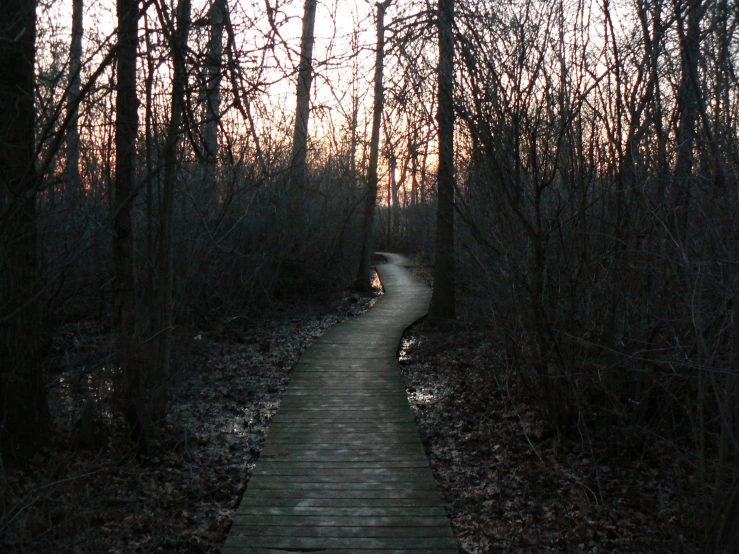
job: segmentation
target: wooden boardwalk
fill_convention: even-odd
[[[371,310],[359,317],[332,328],[303,353],[289,387],[268,432],[267,439],[223,550],[224,554],[296,552],[387,553],[415,552],[452,554],[459,552],[411,415],[397,361],[397,348],[404,329],[427,312],[431,292],[402,267],[403,257],[387,253],[388,263],[377,266],[386,293]]]

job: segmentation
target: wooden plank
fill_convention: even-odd
[[[279,438],[284,437],[296,440],[301,439],[312,440],[313,438],[330,437],[330,441],[339,440],[343,437],[351,438],[355,435],[354,440],[370,440],[371,436],[377,437],[378,441],[384,438],[388,443],[391,437],[402,438],[404,442],[413,437],[418,438],[417,429],[412,421],[396,421],[390,426],[378,421],[363,421],[351,420],[345,424],[334,420],[328,421],[314,418],[300,423],[291,420],[290,424],[296,426],[291,435],[280,430],[267,434],[267,446],[270,446],[271,437]],[[286,420],[279,420],[283,424]],[[420,445],[420,440],[416,444]]]
[[[242,553],[255,554],[285,554],[285,552],[326,552],[330,553],[334,552],[344,554],[367,554],[373,552],[380,554],[413,554],[422,552],[424,554],[449,554],[453,552],[456,554],[457,550],[449,550],[449,548],[405,548],[401,549],[393,548],[373,548],[369,549],[351,548],[347,549],[346,547],[338,548],[322,548],[313,550],[299,549],[271,548],[260,548],[245,546],[229,546],[228,543],[221,550],[221,554],[238,554]]]
[[[424,459],[420,457],[421,452],[416,453],[400,449],[396,452],[391,454],[369,450],[338,454],[327,451],[319,453],[302,454],[298,453],[288,455],[272,452],[262,453],[258,463],[275,462],[302,464],[306,463],[321,464],[333,463],[338,464],[355,464],[360,463],[389,465],[410,462],[417,462]]]
[[[290,410],[284,412],[278,411],[272,421],[294,421],[298,423],[302,421],[324,421],[328,423],[365,422],[370,422],[378,424],[385,423],[403,423],[407,422],[412,423],[412,419],[410,415],[399,410],[393,410],[386,414],[374,412],[371,409],[359,414],[357,410],[328,410],[320,412],[306,411],[299,410],[297,414]]]
[[[435,526],[429,527],[407,527],[400,529],[396,527],[345,527],[327,526],[311,528],[310,527],[278,528],[267,526],[240,526],[235,526],[234,532],[244,537],[263,536],[305,537],[348,538],[386,538],[397,537],[399,533],[418,538],[452,538],[449,528]]]
[[[320,475],[313,469],[303,469],[292,468],[273,471],[269,470],[260,470],[252,475],[272,479],[279,483],[318,482],[350,483],[360,480],[364,483],[394,483],[398,482],[405,483],[419,482],[433,484],[434,482],[424,470],[427,468],[379,468],[358,470],[354,469],[330,468],[322,470]]]
[[[418,484],[425,486],[434,486],[435,483],[430,475],[407,472],[407,475],[399,472],[387,472],[375,475],[369,474],[359,476],[343,473],[318,474],[314,472],[313,474],[298,474],[294,475],[254,473],[252,479],[260,478],[268,480],[271,484],[288,487],[304,483],[309,484],[331,484],[337,486],[342,484],[349,485],[366,486],[402,483],[407,486]]]
[[[321,413],[326,412],[330,415],[333,411],[352,412],[365,412],[361,415],[368,416],[372,416],[374,412],[378,412],[376,419],[381,420],[381,413],[385,410],[390,410],[400,413],[409,419],[413,419],[411,415],[407,410],[407,407],[402,405],[402,403],[407,403],[407,399],[387,398],[378,399],[373,401],[373,407],[366,406],[367,401],[359,402],[352,400],[342,403],[341,399],[326,401],[319,405],[315,405],[308,399],[295,400],[291,399],[285,406],[281,406],[280,410],[284,409],[285,413],[289,413],[293,411],[298,411],[313,414],[317,412]]]
[[[376,467],[369,467],[363,463],[342,463],[333,461],[327,462],[304,462],[292,463],[288,460],[280,460],[284,463],[277,463],[265,459],[254,471],[253,475],[316,475],[320,470],[335,476],[344,475],[348,477],[363,478],[371,476],[392,475],[401,475],[409,477],[416,474],[423,475],[428,475],[427,467],[415,460],[411,460],[407,462],[395,462],[399,465],[392,466],[384,461],[375,462]]]
[[[297,494],[293,496],[268,496],[250,495],[241,506],[239,510],[256,506],[268,507],[334,507],[338,508],[355,507],[360,504],[356,498],[308,498],[301,494]],[[365,498],[361,500],[361,506],[367,508],[396,508],[419,507],[439,507],[438,498],[434,495],[429,495],[424,498]]]
[[[377,430],[351,431],[346,432],[330,430],[319,431],[317,430],[312,432],[308,431],[289,432],[276,432],[268,434],[270,444],[280,444],[285,443],[299,446],[305,443],[315,443],[321,445],[324,440],[328,441],[332,444],[347,444],[373,442],[412,444],[416,444],[418,434],[414,431],[398,430],[394,432],[382,432]]]
[[[297,490],[324,491],[328,494],[331,491],[363,491],[367,493],[387,493],[389,499],[393,494],[402,495],[414,495],[419,489],[422,493],[426,489],[433,490],[424,483],[407,482],[403,488],[396,483],[388,483],[379,481],[359,483],[342,483],[331,481],[300,481],[288,483],[282,483],[272,479],[260,479],[257,475],[253,480],[249,482],[248,490],[279,490],[283,489],[297,491]],[[438,496],[438,491],[434,491]]]
[[[294,411],[298,411],[310,414],[326,412],[329,416],[333,412],[337,411],[348,412],[364,412],[360,415],[367,416],[372,416],[374,412],[378,412],[376,419],[381,420],[381,416],[385,409],[400,413],[409,419],[412,419],[412,415],[407,411],[407,407],[402,405],[401,402],[407,402],[406,399],[388,398],[373,401],[373,407],[366,406],[367,402],[359,402],[350,400],[346,404],[342,404],[340,399],[332,402],[327,401],[317,406],[313,405],[309,399],[299,400],[290,400],[286,406],[281,406],[281,411],[284,407],[285,414]]]
[[[261,460],[272,461],[276,459],[281,459],[287,461],[312,461],[325,460],[345,461],[366,456],[367,460],[390,461],[416,460],[421,459],[425,455],[421,445],[407,442],[398,444],[390,443],[386,445],[350,445],[337,444],[330,447],[317,447],[315,443],[308,442],[297,446],[286,443],[268,444],[262,452],[260,458]]]
[[[315,449],[328,449],[335,446],[340,446],[345,448],[354,447],[360,447],[367,444],[380,443],[402,448],[405,445],[412,446],[417,444],[417,437],[406,435],[405,438],[391,435],[385,438],[370,434],[360,435],[354,434],[349,437],[343,436],[340,434],[322,434],[314,436],[298,436],[282,438],[274,436],[270,438],[270,446],[281,447],[285,448],[290,447],[297,449],[309,447]]]
[[[311,549],[317,551],[328,549],[358,549],[375,551],[385,549],[409,548],[426,551],[431,548],[455,548],[456,544],[453,539],[445,537],[414,537],[398,536],[382,538],[369,538],[287,537],[261,536],[257,537],[234,534],[233,538],[229,536],[229,546],[236,546],[240,545],[259,548],[264,547],[289,549],[296,551]]]
[[[390,414],[384,419],[381,413],[376,413],[368,412],[361,414],[356,414],[353,418],[351,413],[333,412],[329,411],[318,413],[306,412],[301,419],[300,413],[293,413],[287,410],[284,415],[278,412],[272,420],[273,424],[279,421],[292,422],[290,423],[304,427],[312,425],[322,427],[328,425],[337,427],[358,426],[381,428],[384,426],[411,426],[415,425],[412,417],[408,414],[404,414],[399,412]]]
[[[359,505],[365,505],[366,501],[384,499],[391,501],[400,501],[411,500],[415,502],[423,503],[432,500],[438,504],[439,496],[437,491],[426,487],[417,488],[413,487],[400,488],[396,487],[351,487],[341,486],[327,487],[316,484],[304,484],[300,486],[267,488],[250,484],[247,494],[242,502],[244,506],[249,505],[252,499],[264,500],[269,499],[283,499],[290,502],[297,500],[353,500]]]
[[[449,525],[446,516],[342,516],[302,515],[298,516],[288,515],[251,515],[238,513],[234,518],[234,527],[247,525],[279,527],[321,527],[325,526],[334,527],[389,527],[393,528],[418,527],[432,527]]]
[[[418,517],[447,517],[444,509],[440,506],[371,507],[357,506],[348,507],[328,506],[247,506],[242,507],[239,511],[238,521],[250,521],[252,516],[283,516],[288,517],[297,516],[344,517],[358,517],[362,518],[375,517],[399,517],[403,518]]]
[[[334,423],[330,428],[320,422],[304,422],[296,423],[288,429],[296,433],[301,433],[305,434],[314,433],[318,433],[322,431],[334,433],[338,433],[345,432],[346,434],[355,433],[410,433],[415,432],[417,435],[417,428],[412,421],[408,421],[400,423],[394,423],[369,421],[344,423],[340,422]],[[274,426],[267,434],[267,438],[273,433],[276,435],[283,433],[282,426]]]
[[[411,460],[416,459],[423,453],[420,443],[417,448],[405,445],[403,449],[391,445],[384,447],[379,445],[360,448],[346,448],[340,447],[316,449],[310,448],[302,448],[298,449],[291,447],[282,448],[275,445],[268,444],[262,452],[261,459],[282,458],[286,460],[303,461],[334,460],[334,461],[359,459],[376,460]]]

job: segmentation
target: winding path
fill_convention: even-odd
[[[376,266],[386,292],[372,309],[359,317],[332,328],[303,353],[268,433],[267,439],[223,550],[224,554],[296,552],[387,553],[415,552],[451,554],[459,552],[411,415],[397,361],[397,349],[404,329],[427,312],[431,292],[404,268],[405,258],[385,253],[388,263]]]

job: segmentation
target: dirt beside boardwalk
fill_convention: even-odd
[[[23,471],[0,472],[0,551],[11,553],[145,553],[168,552],[195,553],[216,552],[224,542],[237,507],[264,442],[266,431],[289,381],[290,374],[302,351],[330,326],[367,310],[382,292],[377,288],[373,294],[364,296],[348,292],[330,303],[294,305],[267,318],[233,318],[207,329],[180,330],[176,355],[178,369],[170,413],[145,457],[135,453],[124,436],[125,427],[112,408],[110,360],[114,335],[98,322],[79,323],[62,328],[55,334],[47,368],[51,409],[55,422],[54,442]],[[81,445],[80,420],[86,405],[96,413]]]
[[[654,444],[648,453],[613,458],[607,445],[584,428],[562,437],[548,429],[542,416],[518,389],[493,338],[477,327],[460,325],[455,332],[436,333],[420,324],[407,333],[401,346],[401,368],[407,383],[408,395],[427,455],[463,553],[625,553],[700,552],[691,481],[686,469],[674,463],[675,456],[669,445]]]

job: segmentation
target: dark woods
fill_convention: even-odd
[[[64,366],[53,345],[73,326],[94,325],[101,345],[89,363],[108,371],[115,420],[142,455],[166,423],[174,385],[182,374],[177,355],[182,329],[217,327],[225,321],[258,325],[259,318],[305,297],[324,297],[349,283],[367,289],[371,251],[384,248],[407,252],[436,268],[432,321],[454,320],[487,331],[524,394],[535,401],[553,436],[575,434],[608,443],[612,457],[649,458],[658,446],[686,471],[694,488],[705,551],[736,550],[739,513],[739,185],[738,8],[729,0],[637,0],[613,3],[554,0],[391,2],[353,7],[355,17],[338,21],[339,4],[311,1],[259,6],[237,1],[112,0],[104,17],[82,0],[36,2],[9,0],[0,19],[0,434],[4,469],[22,465],[54,440],[54,417],[46,392]],[[97,397],[91,393],[84,413],[96,420]],[[69,18],[64,27],[53,25],[55,9]],[[104,19],[116,20],[106,36]]]
[[[664,444],[684,464],[700,490],[700,511],[708,551],[723,545],[736,549],[739,506],[737,275],[739,248],[737,228],[736,7],[722,1],[640,2],[627,6],[604,3],[598,6],[551,3],[481,7],[459,15],[460,131],[466,154],[460,167],[461,254],[458,280],[477,301],[505,344],[506,360],[516,368],[522,384],[537,398],[556,429],[579,429],[610,442],[613,456],[644,456],[653,445]]]

